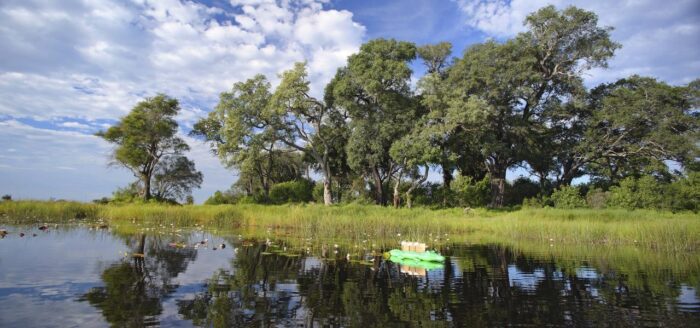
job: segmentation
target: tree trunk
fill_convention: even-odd
[[[144,178],[144,187],[143,200],[145,201],[149,201],[147,200],[151,199],[151,177],[150,175],[146,175]]]
[[[442,164],[443,185],[446,189],[450,189],[451,181],[453,180],[453,176],[451,170],[446,164]]]
[[[505,189],[506,177],[506,169],[501,167],[496,167],[492,172],[490,184],[491,186],[491,203],[488,205],[493,208],[501,208],[504,204]]]
[[[447,207],[448,205],[448,195],[450,191],[451,180],[452,181],[453,180],[453,176],[451,170],[448,166],[448,165],[444,163],[440,166],[442,166],[443,182],[443,197],[442,201],[443,203],[443,207]]]
[[[400,186],[400,175],[399,177],[396,181],[394,186],[393,197],[393,204],[394,208],[399,208],[400,204],[400,194],[399,190]]]
[[[373,175],[375,182],[375,200],[378,205],[385,205],[385,202],[383,189],[381,177],[379,173],[378,167],[374,167],[373,170]]]
[[[411,197],[413,190],[423,183],[428,179],[429,171],[429,166],[427,165],[426,164],[425,169],[423,176],[420,179],[412,181],[411,185],[410,185],[405,194],[406,196],[406,202],[408,209],[412,208],[412,197]]]
[[[330,178],[327,173],[325,178],[324,176],[323,187],[324,185],[324,205],[328,206],[332,204],[331,182]]]

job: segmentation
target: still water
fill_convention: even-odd
[[[611,263],[600,267],[584,264],[566,265],[552,257],[529,255],[496,245],[450,245],[438,250],[449,257],[443,267],[432,269],[405,266],[386,260],[378,252],[347,250],[330,243],[321,247],[299,247],[295,251],[282,240],[254,239],[236,233],[214,234],[203,231],[179,231],[168,234],[124,233],[84,226],[51,226],[43,232],[36,226],[4,226],[10,233],[0,240],[0,327],[131,327],[152,326],[175,327],[265,327],[272,326],[295,327],[419,327],[542,326],[667,326],[671,327],[700,326],[700,288],[696,273],[681,273],[662,270],[627,272]]]

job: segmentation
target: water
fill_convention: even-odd
[[[329,243],[326,247],[293,250],[282,241],[254,240],[232,233],[222,235],[196,231],[159,235],[118,233],[105,229],[71,226],[50,226],[47,231],[26,227],[5,227],[11,233],[0,241],[0,327],[134,327],[149,326],[182,327],[200,326],[229,327],[293,326],[298,327],[345,326],[349,327],[472,326],[672,326],[700,326],[700,298],[698,273],[659,269],[626,271],[612,263],[595,267],[584,262],[527,254],[496,245],[454,245],[439,250],[449,256],[444,267],[430,270],[399,265],[368,253],[346,259],[347,250]],[[180,248],[170,242],[186,243],[188,247]],[[600,263],[593,253],[590,263]],[[192,246],[208,238],[206,245]]]

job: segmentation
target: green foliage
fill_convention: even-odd
[[[324,187],[322,183],[316,183],[313,188],[312,195],[312,197],[313,201],[319,203],[323,203],[324,199]]]
[[[606,207],[609,201],[610,193],[598,188],[590,189],[586,195],[586,202],[588,207],[596,209],[601,209]]]
[[[222,192],[218,190],[203,203],[206,205],[214,205],[231,204],[235,204],[239,201],[240,197],[238,197],[233,193],[228,191]]]
[[[532,198],[537,196],[541,193],[541,189],[539,184],[527,178],[521,177],[506,186],[505,204],[510,205],[518,205],[522,204],[524,200],[528,198]]]
[[[313,200],[313,196],[314,182],[304,179],[300,179],[300,180],[285,182],[274,185],[271,189],[269,197],[271,202],[275,204],[291,203],[308,202]]]
[[[475,181],[470,177],[466,177],[460,175],[451,183],[450,187],[453,197],[455,205],[461,207],[482,207],[486,205],[490,198],[489,178],[487,177],[479,181]]]
[[[572,186],[564,186],[559,189],[554,191],[551,196],[551,199],[555,207],[565,209],[581,208],[586,207],[586,200],[582,197],[580,193],[579,188]]]
[[[690,172],[687,177],[684,177],[673,183],[670,187],[671,192],[670,192],[672,199],[670,202],[673,210],[687,210],[695,212],[700,211],[700,172]]]
[[[114,126],[105,131],[98,132],[97,135],[109,142],[116,145],[113,156],[116,163],[127,168],[141,181],[142,194],[143,200],[149,200],[151,196],[151,181],[159,163],[165,156],[179,156],[190,148],[185,141],[176,136],[178,125],[175,118],[180,109],[179,103],[176,99],[160,94],[140,102],[124,117]]]
[[[203,180],[203,174],[196,170],[194,162],[183,156],[169,156],[162,159],[156,168],[153,178],[152,189],[151,194],[158,200],[175,202],[178,200],[182,200],[186,201],[191,195],[192,189],[199,188]]]
[[[644,176],[638,179],[633,177],[629,177],[622,180],[619,185],[611,187],[608,202],[609,206],[629,209],[646,208],[661,208],[664,202],[663,197],[665,186],[657,181],[652,176]]]
[[[111,202],[116,203],[129,203],[140,202],[142,199],[140,195],[141,189],[137,183],[132,183],[124,187],[119,188],[113,192]]]

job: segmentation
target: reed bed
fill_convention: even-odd
[[[214,205],[176,206],[152,204],[100,205],[72,202],[13,201],[0,203],[0,221],[11,223],[67,222],[77,220],[100,220],[117,223],[133,223],[187,227],[196,225],[219,229],[282,230],[302,238],[331,239],[349,239],[354,243],[363,240],[412,240],[436,244],[452,241],[491,242],[502,240],[535,242],[545,245],[630,246],[674,252],[696,251],[700,246],[700,215],[693,213],[677,213],[642,210],[633,211],[612,209],[597,210],[589,209],[527,209],[512,211],[445,209],[435,210],[423,208],[400,209],[363,205],[326,206],[310,204],[269,206],[263,205]]]

